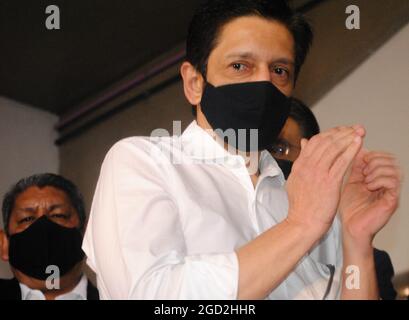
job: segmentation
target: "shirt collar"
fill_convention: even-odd
[[[282,185],[283,184],[285,183],[285,178],[283,173],[276,161],[268,151],[264,150],[261,152],[259,166],[261,175],[259,176],[262,177],[267,176],[274,177],[278,177]]]
[[[210,131],[208,132],[199,126],[195,120],[194,120],[184,131],[181,137],[183,152],[192,159],[202,161],[206,163],[218,163],[223,165],[234,171],[245,167],[245,160],[239,155],[233,154],[229,152],[219,143],[215,139]],[[270,153],[265,150],[261,152],[258,165],[260,170],[260,177],[270,176],[274,177],[278,176],[283,184],[285,180],[281,170],[277,163]]]
[[[234,155],[225,150],[222,145],[216,142],[215,138],[211,135],[211,131],[207,131],[199,126],[196,121],[194,121],[186,128],[181,137],[182,140],[183,152],[191,158],[198,160],[212,160],[228,158],[233,157],[237,157]]]
[[[86,276],[82,275],[81,279],[73,290],[67,293],[57,296],[55,300],[87,300],[87,289],[88,281]],[[40,290],[32,289],[25,285],[21,283],[19,283],[21,291],[22,300],[45,300],[45,296]]]

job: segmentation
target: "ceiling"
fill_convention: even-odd
[[[122,78],[155,57],[159,56],[185,39],[188,24],[194,10],[200,0],[176,0],[146,1],[124,0],[56,0],[50,1],[0,0],[0,95],[61,115],[73,108],[86,98],[94,95]],[[49,14],[44,13],[49,4],[57,5],[60,10],[61,30],[48,30],[45,26],[45,21]],[[292,0],[291,4],[299,6],[312,0]]]
[[[94,0],[65,0],[41,1],[1,0],[0,8],[0,94],[7,97],[59,114],[64,113],[69,108],[88,96],[104,88],[154,57],[162,53],[184,39],[190,17],[198,0],[147,1],[121,0],[98,1]],[[45,26],[46,15],[45,8],[50,4],[55,4],[60,8],[61,30],[48,30]]]
[[[0,0],[0,95],[60,115],[64,115],[73,111],[85,100],[103,91],[155,58],[162,55],[184,41],[188,24],[195,8],[201,0],[160,0],[154,1],[120,0]],[[372,51],[372,45],[382,32],[386,34],[390,26],[403,19],[398,17],[400,10],[404,16],[409,8],[407,0],[395,0],[388,4],[391,8],[383,10],[384,2],[365,1],[359,0],[365,8],[363,12],[366,21],[374,20],[358,33],[354,43],[363,43]],[[336,0],[289,0],[291,5],[295,8],[318,14],[313,19],[320,31],[331,28],[332,11],[338,11],[337,16],[343,17],[345,13],[342,3],[347,2]],[[45,26],[46,17],[45,8],[52,3],[60,8],[61,30],[48,30]],[[343,46],[336,50],[347,51],[349,47]],[[365,43],[365,39],[372,39],[370,43]],[[324,40],[330,37],[323,35]],[[378,33],[373,31],[380,28]],[[374,41],[372,34],[377,37]],[[356,64],[351,63],[351,68]],[[315,7],[319,9],[309,10]]]

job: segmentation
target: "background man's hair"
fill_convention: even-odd
[[[313,34],[311,27],[302,15],[293,11],[288,5],[286,0],[205,0],[197,9],[191,21],[188,31],[186,46],[186,60],[191,63],[206,79],[208,58],[215,47],[222,27],[236,18],[247,16],[257,16],[277,21],[285,25],[294,38],[295,70],[295,82],[312,44]],[[194,116],[197,109],[194,108]]]
[[[80,222],[79,230],[83,231],[86,219],[85,208],[83,198],[77,187],[69,180],[59,175],[48,173],[43,174],[37,174],[24,178],[17,182],[3,198],[2,212],[4,228],[8,233],[8,228],[10,217],[14,207],[16,198],[29,188],[34,186],[41,189],[45,187],[53,187],[66,193],[73,207],[77,211]]]
[[[309,139],[313,136],[320,133],[320,128],[317,120],[311,109],[300,100],[295,98],[291,98],[291,105],[289,117],[293,119],[299,126],[301,131],[301,134],[303,138]]]

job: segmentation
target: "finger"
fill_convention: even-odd
[[[362,137],[365,137],[366,135],[366,130],[364,126],[360,125],[355,125],[351,127]]]
[[[354,159],[353,164],[351,168],[351,174],[357,174],[360,176],[364,176],[363,171],[366,167],[366,165],[367,165],[363,159],[365,155],[366,155],[368,151],[362,146],[359,152],[355,158]]]
[[[355,133],[350,134],[339,139],[334,141],[325,151],[322,155],[319,161],[319,165],[328,169],[328,172],[339,156],[345,152],[351,144],[354,144],[355,139],[362,140],[362,138]]]
[[[368,152],[365,156],[364,159],[366,162],[370,162],[372,159],[377,158],[385,158],[396,159],[396,158],[393,154],[385,152],[371,151],[372,152]]]
[[[342,132],[343,131],[350,130],[354,130],[361,136],[365,134],[366,134],[366,132],[365,128],[361,125],[354,125],[352,126],[338,126],[330,129],[319,134],[323,135],[321,136],[331,135]]]
[[[387,202],[392,209],[396,209],[398,206],[399,202],[399,198],[400,188],[396,189],[391,189],[387,190],[382,194],[382,198],[387,201]]]
[[[316,147],[321,145],[323,140],[324,139],[330,136],[332,136],[332,137],[337,134],[344,132],[347,130],[353,132],[351,131],[355,130],[350,127],[337,127],[320,133],[310,138],[308,142],[309,146],[307,147],[310,149],[316,149]]]
[[[365,167],[364,172],[363,170],[364,175],[369,175],[377,168],[381,166],[392,166],[397,167],[397,162],[395,158],[381,156],[377,157],[374,157],[369,161]]]
[[[332,129],[326,133],[318,135],[310,139],[310,143],[306,146],[306,155],[311,158],[311,162],[315,163],[319,162],[324,154],[326,153],[328,148],[338,145],[338,141],[348,136],[355,136],[355,130],[351,127],[338,127]]]
[[[394,177],[398,179],[400,179],[400,173],[399,169],[395,166],[380,166],[372,170],[370,174],[365,177],[365,183],[369,183],[373,181],[375,179],[380,176],[387,176]]]
[[[374,191],[382,189],[393,190],[399,190],[400,188],[400,183],[398,179],[394,177],[384,176],[379,176],[371,182],[367,184],[367,189],[370,191]]]
[[[363,140],[361,137],[354,137],[353,141],[343,153],[337,158],[333,164],[330,169],[330,175],[338,179],[342,179],[354,159],[362,148]]]

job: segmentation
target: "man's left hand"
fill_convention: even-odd
[[[375,235],[384,227],[398,207],[402,177],[401,176],[401,171],[394,156],[390,154],[381,152],[372,152],[362,149],[358,154],[352,164],[351,168],[351,172],[347,180],[342,193],[339,207],[342,221],[344,237],[352,239],[355,244],[372,245],[372,241]]]

